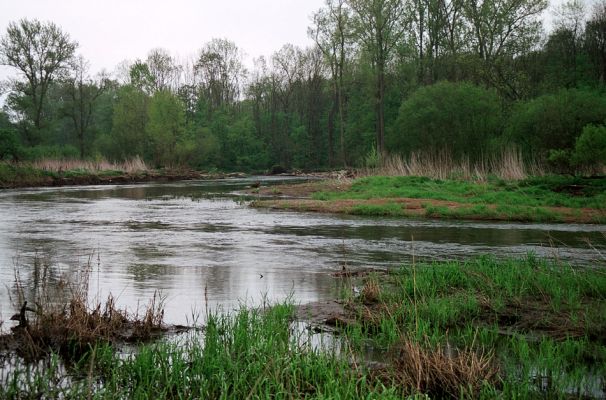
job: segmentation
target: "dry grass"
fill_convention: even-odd
[[[149,169],[145,163],[140,157],[137,156],[129,160],[119,163],[115,163],[104,160],[96,161],[74,160],[67,160],[45,159],[32,162],[32,166],[35,168],[51,172],[62,172],[72,170],[81,170],[93,173],[105,171],[121,171],[127,173],[135,173],[148,171]]]
[[[47,279],[50,262],[36,259],[34,267],[40,269],[39,277],[42,281],[41,290],[34,294],[34,308],[28,307],[27,320],[25,326],[20,325],[14,328],[12,336],[18,354],[28,360],[35,360],[45,356],[51,350],[71,359],[77,358],[98,343],[134,342],[148,340],[163,332],[165,328],[163,324],[164,310],[164,298],[157,291],[141,314],[138,308],[133,314],[124,309],[120,309],[111,293],[105,301],[89,300],[89,279],[92,271],[91,256],[87,265],[81,268],[72,278],[62,277],[56,285],[48,284]],[[23,285],[17,267],[15,275],[17,295],[16,306],[25,308]],[[57,289],[64,293],[56,293]]]
[[[428,395],[432,398],[462,398],[475,397],[485,384],[497,384],[499,380],[499,369],[495,361],[493,353],[478,352],[468,348],[464,349],[454,349],[448,346],[444,347],[431,346],[427,343],[423,345],[414,339],[404,338],[396,348],[397,354],[391,368],[380,371],[380,377],[384,380],[393,381],[403,388],[410,388],[416,393],[423,393]]]
[[[519,180],[527,178],[529,175],[536,176],[544,175],[544,171],[537,165],[524,163],[520,150],[514,149],[507,149],[500,154],[489,159],[485,159],[472,164],[468,159],[454,160],[450,153],[445,150],[435,153],[413,153],[407,158],[396,155],[390,155],[383,158],[380,167],[363,171],[362,175],[403,176],[425,176],[437,179],[459,179],[481,181],[485,181],[490,174],[506,180]]]
[[[380,300],[381,290],[377,279],[369,278],[364,284],[360,293],[360,297],[362,301],[367,304],[377,303]]]

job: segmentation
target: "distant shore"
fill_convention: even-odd
[[[516,182],[472,182],[452,180],[437,180],[415,177],[371,177],[354,180],[349,179],[274,186],[251,189],[248,193],[258,195],[259,199],[252,202],[252,207],[297,211],[376,216],[478,220],[536,222],[586,223],[606,224],[606,177],[596,179],[552,176],[552,177],[533,178]]]

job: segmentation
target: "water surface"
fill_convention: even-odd
[[[0,319],[7,320],[14,310],[11,300],[16,295],[15,274],[16,270],[27,297],[32,298],[35,292],[43,290],[53,297],[54,290],[74,280],[79,270],[90,268],[89,295],[103,298],[111,291],[120,305],[132,311],[145,304],[158,289],[166,298],[165,320],[170,323],[189,323],[197,316],[202,316],[207,308],[228,311],[244,303],[249,305],[292,298],[296,304],[332,298],[337,294],[341,283],[329,274],[342,266],[395,268],[413,258],[448,259],[490,253],[501,257],[522,256],[530,252],[590,266],[599,258],[598,251],[606,254],[605,225],[494,223],[359,217],[253,209],[247,206],[247,201],[235,193],[260,178],[118,186],[100,186],[6,190],[0,191]],[[279,183],[277,179],[263,178],[265,184]]]

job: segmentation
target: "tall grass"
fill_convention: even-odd
[[[55,159],[42,159],[31,162],[31,166],[44,171],[55,172],[63,172],[73,170],[77,170],[86,171],[92,173],[96,173],[104,171],[121,171],[127,173],[136,173],[148,171],[149,169],[145,163],[138,155],[133,158],[122,162],[110,162],[106,160],[93,161],[73,159],[65,159],[61,160]]]
[[[481,181],[486,181],[488,176],[492,175],[505,180],[521,180],[531,176],[541,176],[545,174],[544,170],[535,163],[528,163],[524,162],[521,152],[513,148],[504,150],[500,153],[472,163],[467,157],[456,161],[447,150],[436,152],[421,152],[413,153],[406,157],[398,155],[388,155],[382,158],[375,168],[368,168],[362,171],[362,175],[407,176],[423,176],[438,179],[457,179]]]

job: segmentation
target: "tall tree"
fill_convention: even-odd
[[[314,40],[324,55],[331,71],[333,95],[333,105],[328,117],[329,165],[333,166],[334,152],[333,144],[334,118],[335,111],[337,109],[339,120],[340,161],[346,166],[345,142],[344,95],[344,77],[348,48],[352,36],[350,11],[347,7],[344,0],[326,0],[326,6],[313,15],[314,26],[309,28],[308,33]]]
[[[202,92],[208,103],[210,112],[222,107],[223,106],[232,106],[239,100],[241,80],[245,77],[246,71],[242,62],[243,54],[236,44],[226,39],[213,39],[200,51],[200,55],[195,66]]]
[[[523,90],[517,86],[515,59],[526,54],[536,47],[540,37],[542,26],[539,16],[547,6],[547,0],[465,0],[464,12],[473,30],[473,38],[471,42],[473,49],[480,61],[480,71],[485,82],[495,87],[507,96],[513,99],[517,99],[524,96]]]
[[[602,0],[600,3],[596,4],[590,20],[587,22],[585,32],[586,41],[585,45],[588,52],[594,65],[595,73],[601,84],[606,84],[606,1]]]
[[[386,67],[396,47],[403,38],[405,31],[405,26],[403,22],[405,11],[401,0],[346,0],[356,16],[356,33],[357,37],[371,57],[375,71],[376,83],[375,103],[376,111],[376,145],[378,154],[385,154],[385,113]]]
[[[95,80],[88,74],[89,64],[82,56],[78,56],[75,61],[72,72],[65,82],[65,88],[67,96],[63,109],[65,114],[69,117],[72,122],[78,143],[80,154],[80,158],[84,158],[85,154],[85,143],[92,143],[92,138],[87,138],[91,125],[95,104],[98,99],[103,93],[109,85],[109,80],[106,76],[102,74]]]
[[[0,40],[0,62],[18,69],[25,78],[26,83],[16,82],[13,89],[20,92],[30,100],[31,110],[29,115],[38,134],[43,124],[43,107],[49,86],[56,75],[68,69],[78,43],[71,40],[68,34],[62,32],[60,28],[51,22],[43,23],[37,20],[22,19],[18,22],[11,22],[8,27],[6,35]],[[33,144],[34,139],[26,133],[28,141]]]

